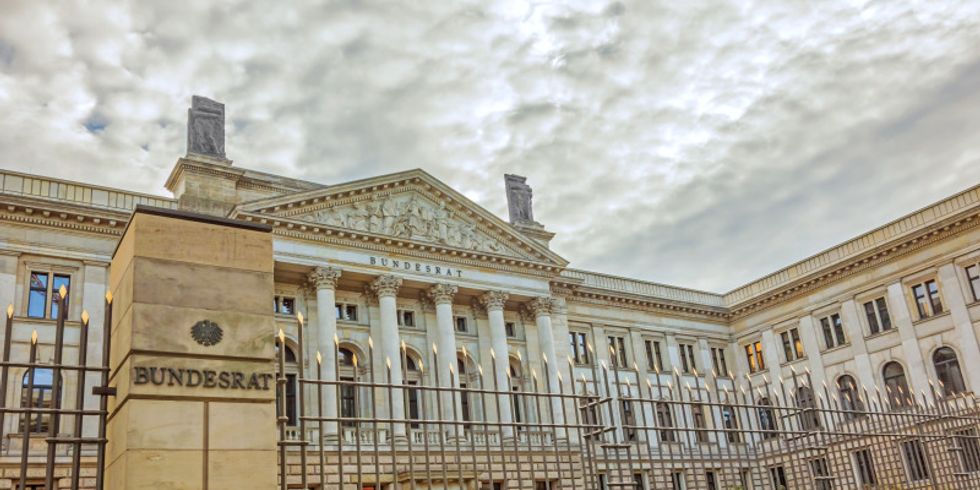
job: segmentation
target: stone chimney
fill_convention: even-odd
[[[532,202],[533,192],[531,187],[526,182],[526,177],[512,174],[506,174],[504,176],[510,223],[523,234],[541,243],[547,247],[555,234],[545,230],[544,226],[534,220]]]

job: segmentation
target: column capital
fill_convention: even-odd
[[[436,305],[445,304],[452,304],[454,297],[458,291],[458,287],[454,285],[443,283],[439,283],[432,286],[428,289],[428,295]]]
[[[388,296],[396,296],[398,289],[402,286],[403,278],[396,276],[387,274],[378,277],[370,283],[370,290],[380,298]]]
[[[505,303],[509,297],[508,293],[501,291],[488,291],[480,296],[480,301],[488,311],[495,310],[503,310]]]
[[[341,270],[333,267],[316,267],[308,274],[307,278],[308,282],[312,287],[314,291],[322,289],[336,289],[337,283],[341,275]]]
[[[537,297],[524,304],[524,307],[530,315],[536,318],[540,316],[550,316],[555,305],[553,300],[549,297]]]

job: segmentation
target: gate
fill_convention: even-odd
[[[362,368],[363,360],[353,359],[353,379],[323,380],[320,353],[315,355],[316,379],[299,376],[298,416],[293,427],[286,413],[287,377],[279,371],[280,488],[364,489],[381,490],[410,489],[536,490],[569,489],[734,489],[935,488],[964,489],[980,487],[980,412],[973,394],[948,396],[919,394],[856,390],[844,395],[811,384],[808,371],[778,382],[727,377],[659,373],[650,381],[636,383],[633,372],[598,364],[585,368],[566,365],[558,379],[559,393],[547,393],[548,379],[509,380],[509,386],[500,386],[480,370],[467,378],[463,388],[454,379],[440,385],[435,368],[430,385],[423,374],[417,384],[391,384],[390,368],[379,374]],[[502,422],[496,416],[503,404],[511,404],[514,420]],[[402,410],[391,406],[392,394],[399,390],[408,402]],[[436,416],[445,402],[452,406],[453,417]],[[284,350],[279,351],[279,367],[284,367]],[[324,406],[333,403],[335,416]],[[372,348],[367,366],[374,365]],[[461,404],[469,410],[460,418]],[[408,359],[403,347],[403,367]]]
[[[107,397],[114,395],[114,390],[108,387],[108,355],[110,347],[111,293],[106,293],[101,363],[95,367],[88,362],[89,314],[83,310],[78,327],[78,351],[76,363],[65,363],[64,358],[69,292],[63,285],[54,295],[53,302],[58,308],[53,330],[44,333],[53,335],[53,339],[42,342],[36,329],[32,330],[27,352],[13,352],[15,331],[13,304],[7,307],[0,367],[0,439],[3,443],[3,474],[9,477],[10,488],[19,489],[92,488],[102,490],[106,440]],[[99,373],[98,385],[91,386],[93,394],[98,396],[98,407],[86,406],[86,388],[93,384],[86,379],[88,373]],[[11,374],[21,394],[19,406],[7,406],[8,390],[15,388]],[[50,362],[41,361],[39,343],[51,343]],[[17,431],[6,431],[8,414],[16,420]],[[96,434],[83,435],[83,428],[87,423]]]

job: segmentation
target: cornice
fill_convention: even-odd
[[[0,220],[17,223],[113,236],[121,236],[130,216],[126,213],[100,209],[91,209],[42,201],[37,201],[9,196],[0,196]]]
[[[610,291],[570,284],[560,281],[553,281],[551,289],[553,295],[558,295],[564,298],[569,305],[576,303],[629,309],[717,323],[727,323],[729,315],[727,309],[722,307],[715,307],[672,301],[637,295]]]

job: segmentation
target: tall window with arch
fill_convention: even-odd
[[[841,376],[837,379],[837,385],[840,407],[843,412],[846,419],[853,419],[859,417],[864,410],[864,404],[863,404],[856,380],[853,376],[845,374]]]
[[[468,422],[473,421],[471,400],[469,394],[466,390],[469,385],[470,375],[473,374],[468,367],[468,359],[462,354],[457,357],[457,371],[459,386],[461,390],[459,398],[460,408],[463,422]],[[463,430],[469,431],[472,427],[467,423],[463,425]]]
[[[938,380],[941,386],[942,392],[944,396],[952,396],[966,391],[966,387],[956,354],[950,347],[942,347],[933,352],[933,362]]]
[[[904,369],[897,361],[892,361],[885,364],[882,370],[883,380],[888,401],[891,409],[900,409],[912,406],[912,401]]]
[[[293,349],[288,345],[286,345],[284,354],[285,358],[285,376],[286,380],[285,389],[285,414],[288,426],[298,426],[297,399],[297,381],[299,370],[295,353]],[[282,390],[277,388],[276,393],[276,403],[277,417],[283,416],[282,412],[283,408],[282,398],[283,396]],[[281,347],[280,342],[276,339],[276,355],[278,360],[279,350]]]
[[[421,393],[419,388],[411,388],[420,385],[422,378],[421,360],[412,353],[407,353],[405,357],[405,382],[409,387],[406,391],[406,418],[413,420],[422,420],[421,401]],[[416,429],[420,427],[420,422],[411,422],[411,428]]]
[[[512,411],[512,417],[514,422],[520,424],[524,423],[524,414],[522,409],[524,398],[518,393],[523,390],[524,382],[522,368],[519,361],[513,358],[509,358],[509,369],[511,380],[511,389],[516,393],[511,397]],[[518,425],[517,430],[522,428]]]
[[[34,409],[51,409],[60,407],[61,385],[56,394],[54,386],[54,371],[49,368],[35,368],[25,372],[22,381],[21,407],[25,408],[29,405]],[[32,433],[41,433],[48,432],[51,414],[41,413],[36,413],[28,417],[25,413],[21,419],[21,431],[26,423]],[[33,371],[33,379],[30,378]]]
[[[796,400],[797,406],[800,410],[799,417],[802,430],[817,430],[821,428],[821,423],[820,414],[816,409],[816,401],[812,389],[807,386],[802,386],[796,390]]]
[[[772,404],[769,398],[763,397],[757,401],[758,408],[757,409],[759,420],[760,429],[764,440],[776,437],[777,431],[776,417],[772,407],[771,409]]]
[[[340,412],[340,417],[347,419],[342,422],[342,427],[352,427],[356,424],[352,419],[357,418],[359,413],[358,404],[359,406],[357,387],[349,383],[339,384]],[[339,367],[338,380],[352,382],[355,380],[355,371],[362,362],[359,356],[355,364],[355,351],[349,347],[345,346],[341,346],[338,351],[338,363]]]

